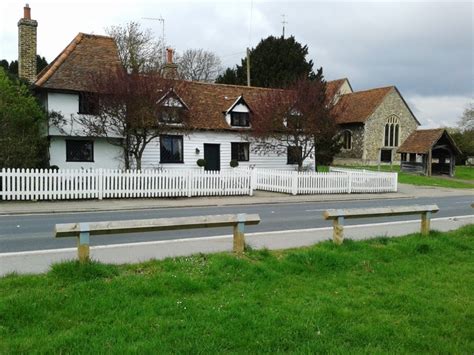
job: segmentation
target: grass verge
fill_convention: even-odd
[[[264,352],[335,353],[472,353],[474,349],[474,224],[450,233],[432,233],[428,238],[415,235],[393,239],[383,238],[361,242],[346,241],[340,248],[327,241],[309,248],[275,252],[249,250],[241,258],[225,253],[155,261],[134,265],[113,266],[94,263],[83,265],[71,262],[56,265],[49,274],[34,276],[10,276],[0,279],[0,353],[121,353],[125,352],[148,353],[260,353]]]

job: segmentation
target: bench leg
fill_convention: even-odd
[[[236,253],[240,254],[244,252],[245,246],[245,237],[244,233],[245,229],[245,215],[243,214],[239,214],[238,217],[238,223],[236,223],[233,227],[233,251]]]
[[[430,230],[430,226],[431,212],[423,212],[421,215],[421,234],[425,236],[429,235]]]
[[[333,220],[333,242],[339,245],[343,243],[344,235],[343,231],[344,223],[344,217],[338,217]]]
[[[86,223],[81,223],[80,226],[80,231],[78,241],[78,258],[81,263],[88,262],[90,259],[90,255],[89,236],[90,238],[89,225]]]

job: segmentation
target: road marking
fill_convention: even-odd
[[[106,245],[92,246],[90,250],[121,248],[171,243],[197,242],[201,241],[232,238],[234,235],[228,235],[212,236],[206,237],[186,238],[174,239],[155,241],[128,243]],[[274,235],[291,233],[314,232],[333,229],[333,227],[327,227],[314,228],[274,231],[248,233],[244,234],[249,237],[252,236],[256,237],[264,235]],[[16,252],[0,253],[0,258],[4,257],[13,256],[31,255],[47,253],[59,253],[77,251],[77,248],[62,248],[58,249],[52,249]],[[387,222],[353,225],[348,225],[344,227],[348,229],[357,228],[365,228],[385,225],[398,225],[408,223],[420,223],[420,219],[415,220]],[[435,218],[431,218],[431,221],[456,220],[474,218],[474,215],[464,215],[460,216],[456,216]]]
[[[304,210],[307,212],[313,212],[324,211],[328,209],[329,208],[326,208],[322,209],[314,209]]]

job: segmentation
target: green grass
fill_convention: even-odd
[[[422,186],[430,186],[465,189],[474,189],[474,170],[472,167],[458,166],[456,167],[455,178],[463,179],[467,180],[472,179],[472,183],[454,180],[456,179],[443,178],[435,176],[430,177],[402,172],[400,172],[400,165],[394,165],[391,167],[388,165],[380,165],[380,171],[393,172],[398,172],[398,182],[401,183]],[[364,169],[378,171],[378,166],[346,166],[347,168]]]
[[[455,178],[467,180],[472,180],[474,184],[474,167],[470,166],[456,166],[455,171]]]
[[[328,242],[308,248],[286,251],[248,251],[241,257],[223,253],[171,259],[126,266],[114,266],[95,263],[82,265],[72,262],[57,265],[47,275],[31,276],[10,276],[0,279],[0,353],[209,353],[442,353],[473,354],[474,345],[474,225],[453,232],[443,234],[434,232],[428,238],[417,235],[393,239],[384,238],[362,242],[346,241],[340,248]]]

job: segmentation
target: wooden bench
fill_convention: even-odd
[[[201,228],[208,228],[233,226],[233,251],[237,253],[243,253],[245,245],[245,236],[244,238],[245,225],[255,225],[260,222],[260,218],[258,214],[228,214],[224,215],[213,215],[189,217],[166,218],[137,220],[129,220],[102,222],[79,223],[63,224],[56,224],[54,234],[56,238],[67,237],[78,237],[78,257],[81,262],[89,261],[90,253],[89,240],[91,235],[100,235],[130,233],[159,231]]]
[[[337,244],[342,244],[344,238],[343,229],[345,219],[390,216],[421,214],[421,235],[428,235],[430,230],[430,222],[431,214],[439,211],[438,205],[415,205],[413,206],[399,206],[393,207],[371,208],[339,209],[330,209],[323,212],[324,219],[329,220],[333,220],[333,241]]]

